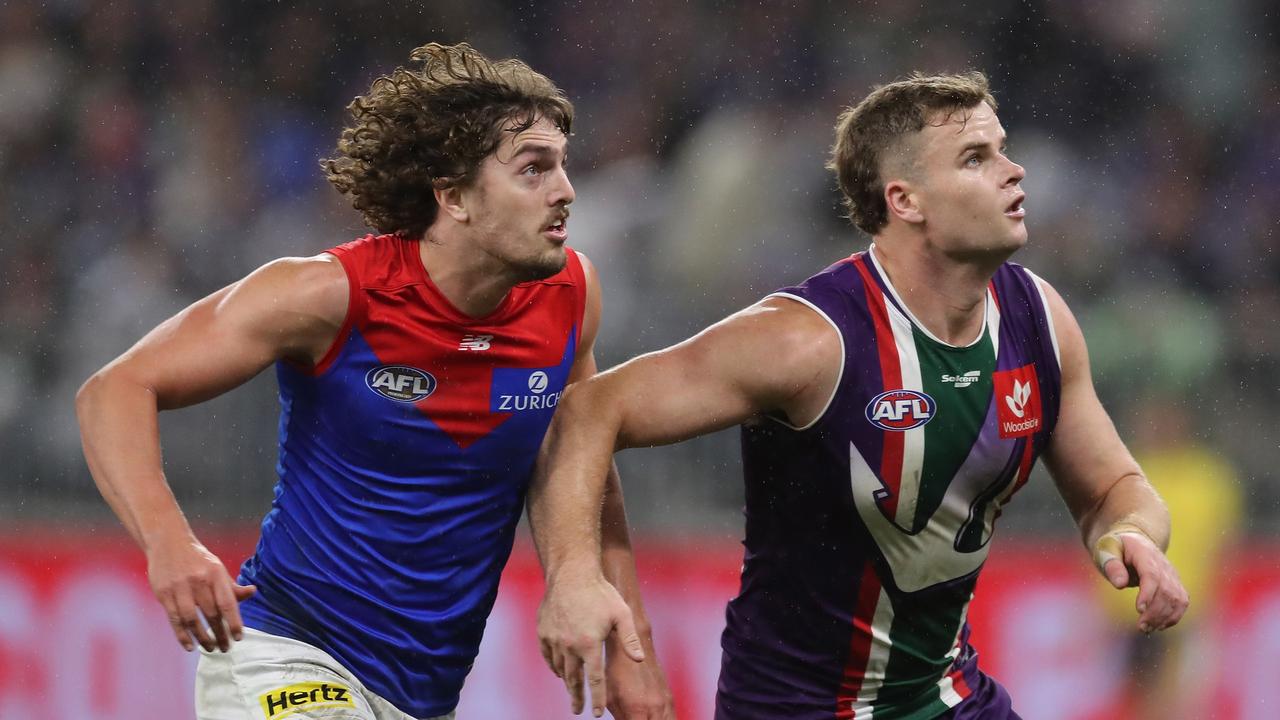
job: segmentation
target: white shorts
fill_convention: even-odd
[[[367,689],[351,673],[325,652],[306,643],[245,628],[243,640],[233,643],[229,653],[201,651],[196,677],[195,709],[198,720],[299,720],[317,718],[332,720],[415,720]],[[454,712],[444,716],[425,720],[453,720]]]

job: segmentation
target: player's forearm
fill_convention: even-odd
[[[90,378],[76,395],[76,407],[85,457],[91,474],[101,494],[139,546],[146,552],[157,543],[190,534],[190,529],[162,473],[155,396],[146,388],[116,375],[108,368]]]
[[[529,495],[529,516],[531,532],[548,581],[565,572],[582,572],[599,575],[601,568],[601,516],[606,481],[618,433],[619,419],[608,404],[600,402],[605,394],[598,391],[598,377],[569,386],[562,397],[540,453]]]
[[[1092,511],[1081,518],[1080,524],[1082,536],[1086,546],[1092,548],[1103,535],[1117,530],[1134,529],[1146,535],[1162,550],[1167,549],[1170,536],[1170,517],[1164,502],[1145,477],[1139,474],[1129,474],[1117,481]]]
[[[649,624],[643,606],[626,516],[624,499],[616,465],[611,465],[606,484],[601,520],[602,569],[606,578],[619,592],[632,610],[637,629],[643,638],[649,634]]]

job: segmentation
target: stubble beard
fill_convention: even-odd
[[[520,282],[530,282],[546,279],[555,275],[562,271],[567,263],[567,254],[563,245],[546,250],[528,261],[514,266],[515,272]]]

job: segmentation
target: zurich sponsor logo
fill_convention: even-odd
[[[491,394],[491,413],[509,413],[544,410],[552,410],[556,407],[563,392],[568,366],[540,369],[516,369],[498,368],[494,370]]]
[[[542,371],[536,371],[530,375],[528,382],[528,387],[530,391],[539,394],[543,393],[548,387],[549,380],[547,374]]]
[[[899,389],[881,393],[871,400],[866,407],[865,414],[867,420],[877,427],[890,431],[903,431],[922,426],[931,420],[936,413],[937,403],[927,394],[907,389]]]
[[[375,367],[366,374],[366,383],[371,390],[391,400],[409,403],[424,399],[434,392],[438,384],[435,378],[429,373],[413,367],[396,365]]]

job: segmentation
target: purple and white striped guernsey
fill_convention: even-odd
[[[844,357],[840,379],[826,410],[803,429],[773,420],[756,420],[743,427],[742,442],[746,491],[746,546],[740,593],[728,606],[716,720],[834,719],[923,720],[947,715],[977,688],[992,683],[977,669],[977,654],[968,643],[967,608],[1000,510],[1024,483],[1052,431],[1059,411],[1060,377],[1057,342],[1040,281],[1026,269],[1008,262],[995,273],[986,296],[986,326],[974,342],[962,348],[942,343],[915,320],[888,281],[871,250],[840,261],[799,285],[774,294],[805,304],[828,320],[842,337]]]

